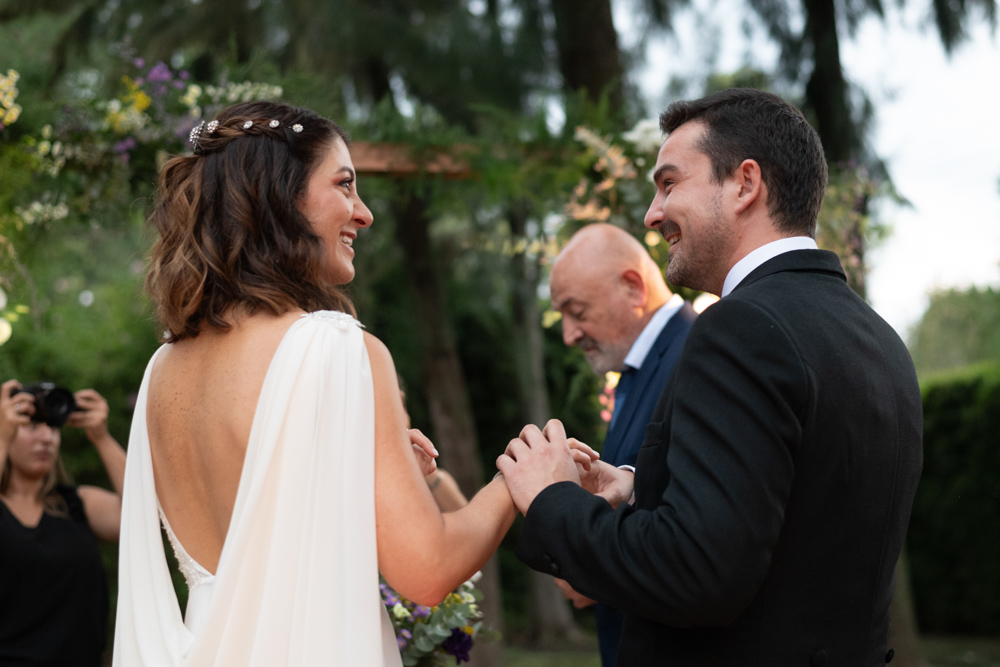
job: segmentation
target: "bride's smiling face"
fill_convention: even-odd
[[[323,257],[324,271],[327,277],[336,284],[350,283],[355,274],[353,263],[354,254],[353,245],[358,229],[370,226],[373,221],[372,213],[360,198],[357,191],[356,175],[347,145],[338,137],[309,177],[305,193],[299,204],[299,209],[311,224],[314,233],[321,238],[324,250]]]

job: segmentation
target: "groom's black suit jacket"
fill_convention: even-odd
[[[919,389],[908,351],[893,330],[849,289],[835,254],[803,249],[779,255],[757,268],[731,293],[696,319],[681,356],[652,416],[636,466],[634,507],[623,503],[617,510],[568,481],[547,487],[529,507],[519,540],[518,555],[532,567],[566,579],[577,591],[625,611],[626,617],[618,663],[620,667],[666,665],[671,667],[812,666],[873,667],[884,663],[894,566],[901,550],[922,462],[922,419]]]

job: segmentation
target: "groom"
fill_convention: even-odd
[[[671,244],[667,280],[723,297],[694,323],[672,376],[654,410],[637,462],[633,488],[631,474],[599,462],[581,480],[595,495],[583,490],[560,423],[551,421],[543,433],[528,425],[497,462],[524,517],[517,554],[532,567],[565,579],[580,592],[626,612],[618,666],[873,666],[892,660],[886,643],[894,567],[901,549],[922,462],[920,392],[907,350],[893,330],[849,289],[836,255],[816,249],[813,237],[828,175],[820,140],[800,112],[773,95],[744,88],[672,105],[661,117],[661,129],[669,135],[660,150],[654,175],[656,194],[644,221]]]

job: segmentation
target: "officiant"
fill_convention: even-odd
[[[614,408],[601,455],[601,460],[616,466],[633,466],[642,443],[646,427],[658,398],[669,377],[696,315],[691,305],[669,290],[659,268],[642,245],[627,232],[610,224],[596,223],[584,227],[573,236],[556,258],[551,272],[550,285],[553,308],[560,312],[565,345],[580,347],[593,371],[602,376],[609,372],[621,372],[615,392]],[[600,650],[603,667],[614,667],[624,616],[613,607],[599,603],[575,591],[563,580],[555,579],[565,596],[578,608],[594,605]]]

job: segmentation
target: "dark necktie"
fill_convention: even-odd
[[[609,430],[614,429],[616,422],[624,407],[624,405],[629,388],[636,374],[636,369],[626,365],[623,368],[617,385],[614,391],[614,411],[609,426]]]

